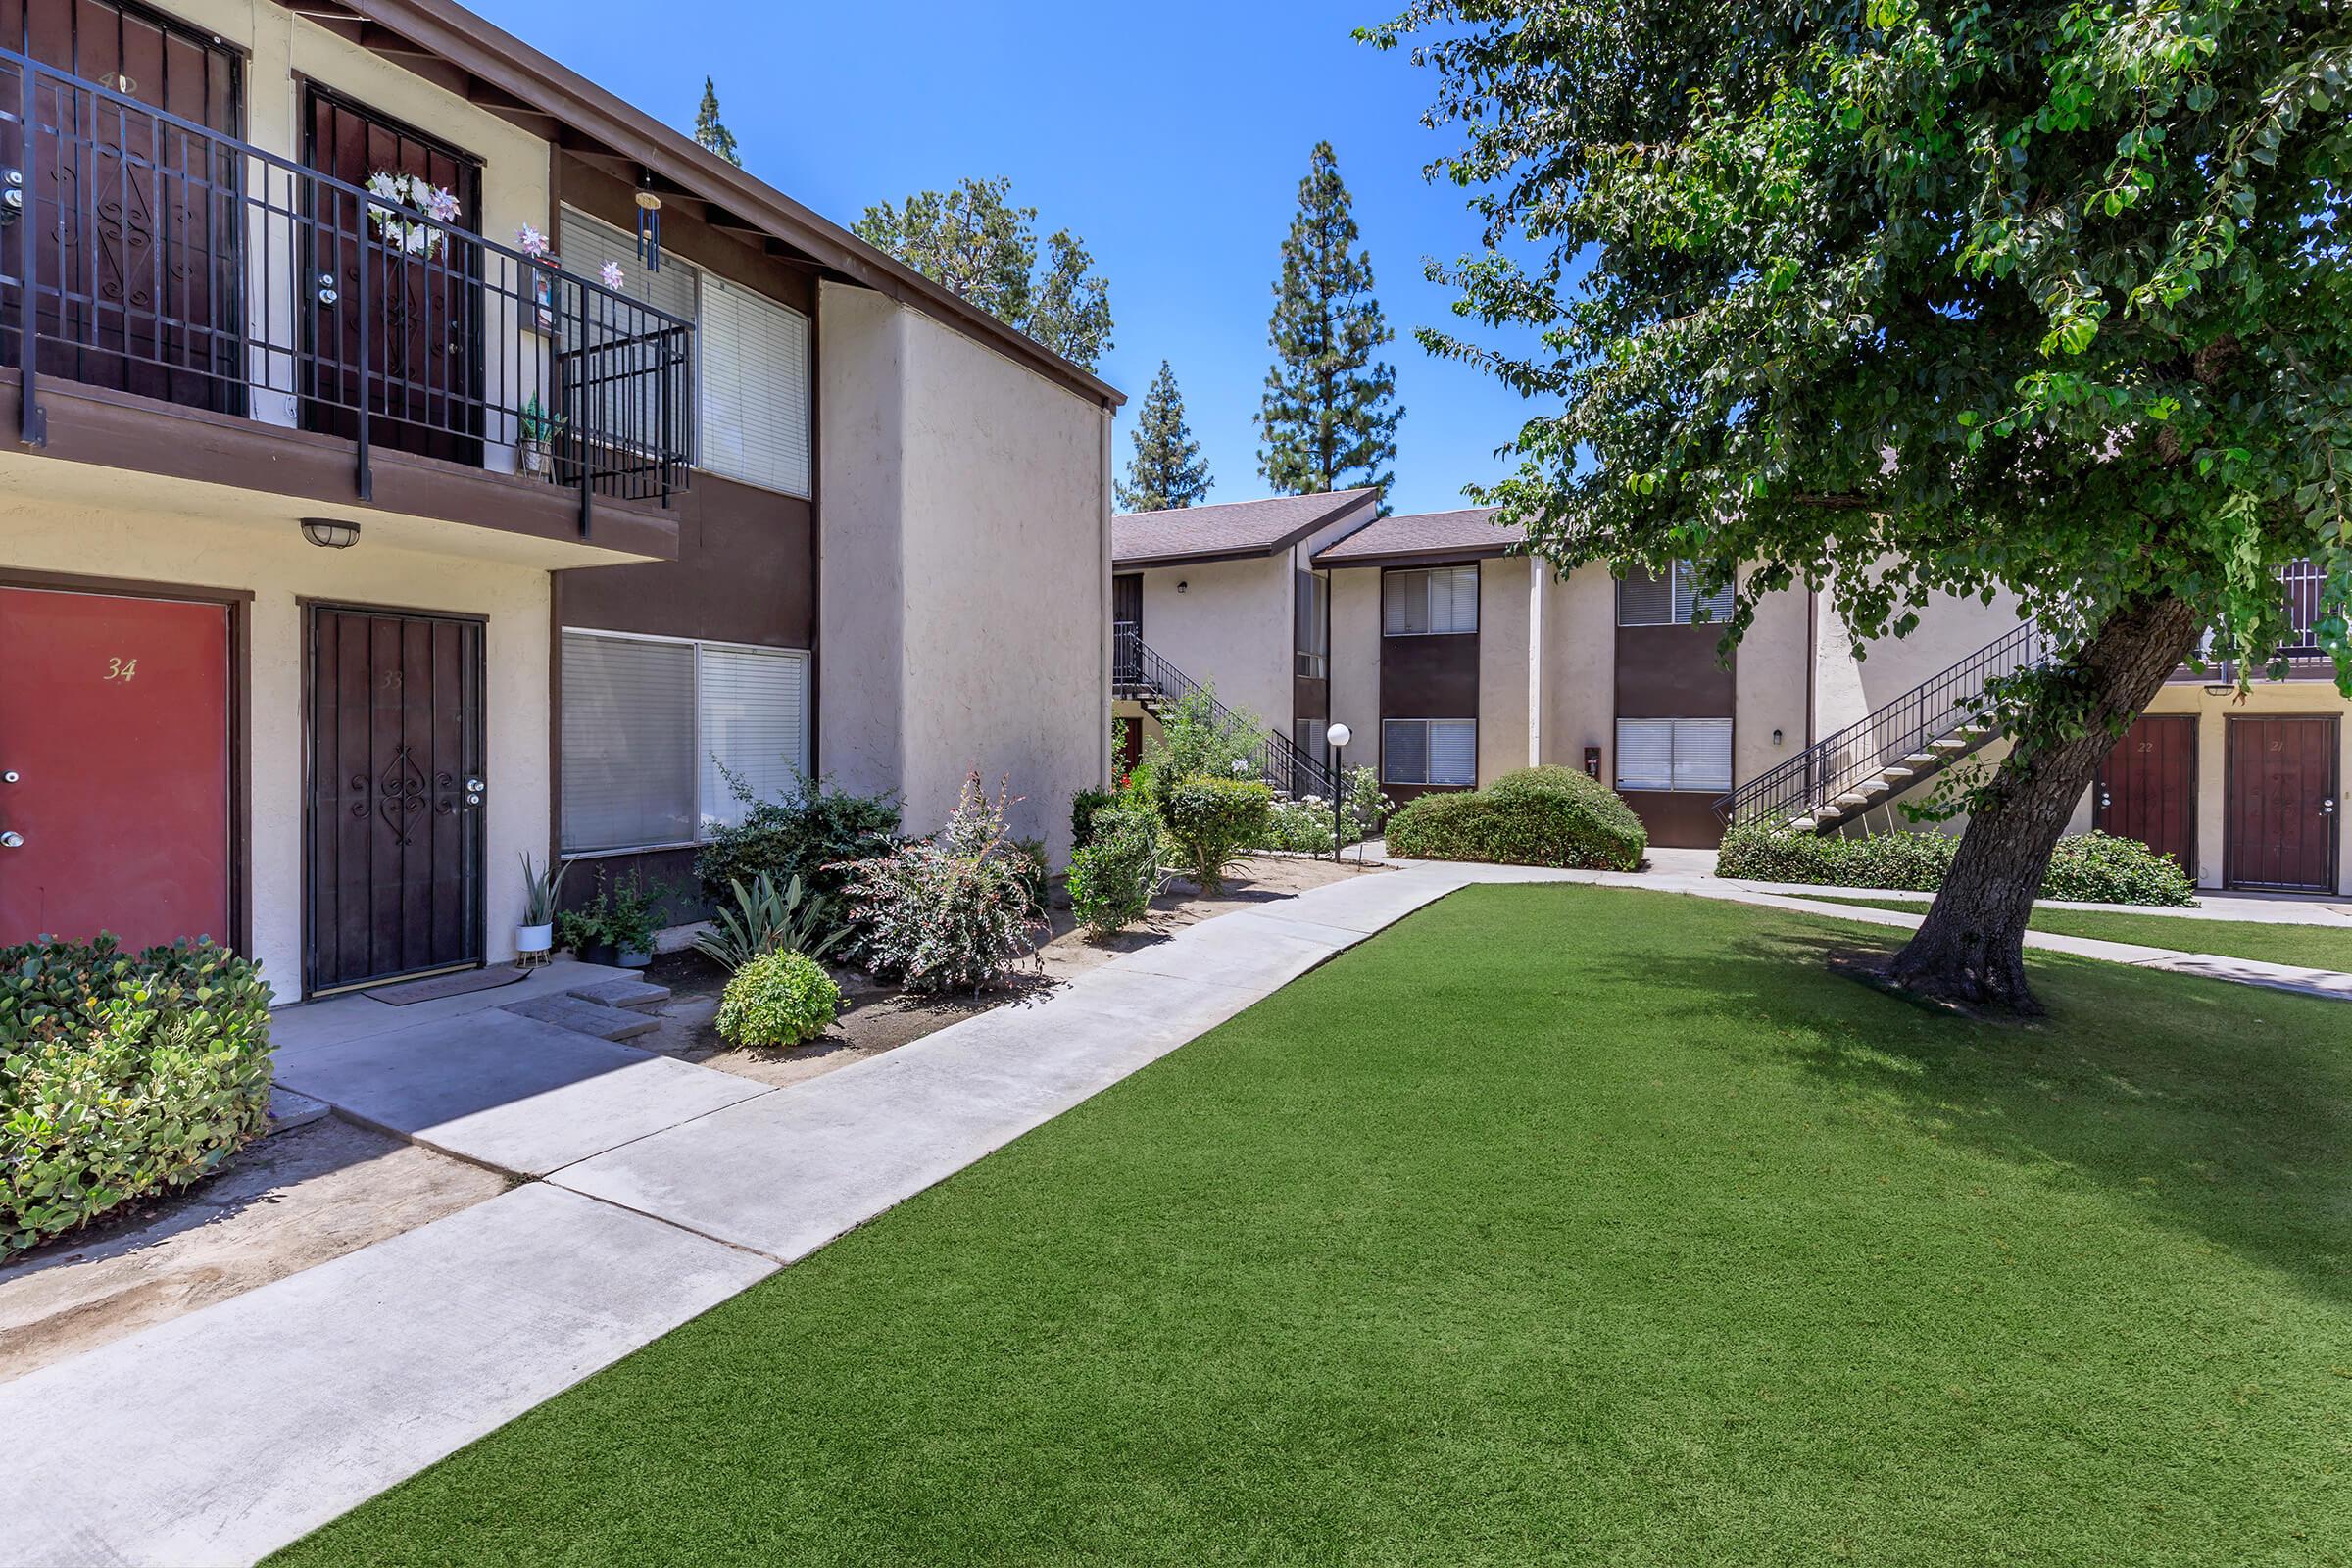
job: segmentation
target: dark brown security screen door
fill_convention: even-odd
[[[469,465],[480,463],[482,320],[479,247],[435,229],[438,245],[414,254],[377,231],[365,201],[317,186],[311,277],[334,276],[334,300],[312,302],[311,399],[306,406],[305,427],[356,437],[360,398],[366,396],[372,443]],[[305,162],[310,168],[363,189],[375,173],[413,174],[456,195],[460,205],[456,227],[479,232],[479,168],[474,160],[422,134],[314,86],[306,90]]]
[[[2102,831],[2141,841],[2159,854],[2170,855],[2193,879],[2196,875],[2197,719],[2192,716],[2143,716],[2133,724],[2103,763],[2094,788],[2094,825]]]
[[[26,193],[36,227],[36,330],[43,340],[38,367],[42,373],[220,412],[243,412],[241,169],[235,152],[143,111],[140,106],[164,111],[227,137],[241,136],[240,61],[233,51],[203,34],[138,8],[97,0],[0,0],[0,44],[132,103],[48,77],[35,79],[34,181]],[[22,138],[12,121],[0,138],[8,165],[22,166]],[[4,82],[13,114],[19,85],[12,71]]]
[[[1143,610],[1143,580],[1140,574],[1117,574],[1113,580],[1112,612],[1113,624],[1132,627],[1140,637],[1142,631]]]
[[[2293,891],[2332,892],[2335,888],[2340,819],[2338,765],[2338,720],[2332,717],[2233,717],[2229,720],[2229,749],[2227,880],[2230,886]]]
[[[412,973],[479,963],[484,956],[480,891],[483,844],[484,758],[482,691],[483,626],[479,621],[315,606],[309,612],[308,990],[315,993]]]

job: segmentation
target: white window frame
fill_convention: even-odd
[[[1695,572],[1690,561],[1678,558],[1672,562],[1663,581],[1667,590],[1668,619],[1627,619],[1626,578],[1618,578],[1616,585],[1616,624],[1620,626],[1694,626],[1722,627],[1727,624],[1731,612],[1734,588],[1728,587],[1719,595],[1720,605],[1707,604],[1712,618],[1702,624],[1694,619],[1695,613],[1701,603],[1695,589]],[[1711,613],[1720,607],[1722,614]]]
[[[1613,788],[1620,793],[1682,793],[1720,796],[1734,789],[1734,721],[1727,717],[1618,717],[1615,722],[1615,754],[1612,770]],[[1628,725],[1667,726],[1667,783],[1627,783],[1624,773],[1625,734]],[[1723,766],[1720,782],[1711,774],[1705,782],[1684,783],[1682,750],[1687,729],[1694,742],[1698,735],[1719,736]],[[1717,749],[1711,741],[1709,751]]]
[[[610,640],[688,646],[694,649],[692,702],[696,751],[693,774],[696,781],[695,816],[699,825],[710,820],[709,803],[701,798],[707,750],[704,743],[703,679],[703,651],[709,649],[796,657],[803,664],[804,715],[797,765],[802,773],[812,773],[813,725],[811,720],[814,697],[811,650],[712,639],[690,638],[566,625],[559,631],[557,654],[560,669],[563,637],[575,636]],[[690,840],[610,847],[575,851],[563,848],[562,794],[559,787],[556,800],[559,858],[564,860],[590,859],[666,851],[697,849],[710,840],[708,832],[700,831]]]
[[[1471,718],[1426,718],[1383,717],[1381,734],[1381,782],[1412,787],[1443,788],[1475,788],[1477,784],[1478,721]],[[1431,725],[1461,725],[1470,731],[1470,777],[1461,780],[1398,779],[1392,774],[1393,751],[1389,741],[1390,727],[1400,725],[1417,725],[1423,728],[1424,773],[1429,771],[1426,762],[1432,753],[1428,732]]]
[[[1383,637],[1477,635],[1483,615],[1483,577],[1477,562],[1431,566],[1392,568],[1382,571],[1380,610]],[[1432,579],[1439,573],[1470,572],[1473,586],[1471,623],[1466,627],[1432,628],[1420,631],[1390,629],[1388,607],[1392,583],[1409,576],[1421,579],[1425,617],[1434,623],[1435,617],[1430,612]]]

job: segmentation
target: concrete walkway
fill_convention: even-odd
[[[1424,863],[1346,881],[1200,924],[1080,976],[1040,1001],[999,1008],[814,1081],[780,1091],[670,1061],[687,1075],[643,1071],[657,1059],[621,1045],[542,1039],[510,1014],[456,999],[394,1010],[363,998],[288,1015],[281,1027],[288,1081],[446,1148],[538,1179],[450,1217],[0,1386],[0,1431],[25,1435],[0,1472],[0,1564],[246,1563],[297,1538],[1214,1027],[1331,956],[1463,885],[1567,880],[1679,892],[1892,926],[1914,923],[1906,914],[1826,906],[1670,868],[1632,876]],[[2230,961],[2035,935],[2034,945],[2162,968]],[[421,1055],[488,1066],[457,1089],[409,1082]],[[2290,987],[2351,998],[2352,976],[2330,976]],[[2225,977],[2286,985],[2281,976],[2236,973]]]

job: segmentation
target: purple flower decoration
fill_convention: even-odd
[[[624,275],[621,268],[616,262],[607,261],[602,266],[599,272],[600,280],[608,290],[618,291],[623,287]]]
[[[517,231],[517,247],[523,254],[535,260],[544,259],[550,254],[552,248],[548,236],[526,222]]]
[[[434,187],[427,192],[423,204],[425,212],[437,221],[445,223],[455,221],[462,210],[462,205],[455,193],[445,188]]]

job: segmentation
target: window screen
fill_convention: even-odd
[[[1384,576],[1384,632],[1385,636],[1475,633],[1478,629],[1479,567],[1475,564],[1452,567],[1392,571]]]
[[[1733,611],[1734,591],[1728,586],[1712,595],[1701,597],[1697,591],[1697,573],[1688,563],[1677,562],[1675,566],[1673,611],[1676,624],[1691,624],[1697,621],[1696,612],[1704,610],[1711,624],[1721,624],[1729,619]]]
[[[568,854],[605,849],[692,842],[696,835],[695,649],[689,644],[565,633],[563,638],[562,847]]]
[[[789,794],[807,768],[808,657],[800,652],[705,645],[701,650],[699,760],[702,773],[702,817],[705,824],[741,822],[746,808],[730,788],[721,765],[749,787],[756,799],[775,799]]]
[[[1618,583],[1618,624],[1629,626],[1672,624],[1674,620],[1675,597],[1667,580],[1653,576],[1644,569],[1638,566],[1631,569]]]
[[[701,327],[701,467],[755,485],[806,497],[810,490],[809,323],[801,314],[721,279],[705,279]]]
[[[1476,783],[1476,728],[1472,720],[1388,719],[1383,724],[1383,775],[1385,781],[1396,784],[1468,786]]]
[[[1732,788],[1732,720],[1727,718],[1658,719],[1620,719],[1617,724],[1616,787],[1622,790],[1673,790],[1723,793]]]

